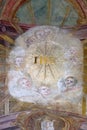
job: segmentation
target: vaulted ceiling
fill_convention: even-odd
[[[33,24],[34,25],[47,25],[45,24],[60,26],[72,26],[83,25],[87,24],[87,1],[85,0],[50,0],[15,0],[0,0],[0,20],[4,21],[8,21],[14,28],[20,32],[21,30],[18,25],[18,24],[29,25]]]
[[[4,114],[8,114],[17,111],[25,110],[29,107],[26,105],[24,105],[16,101],[6,93],[5,94],[5,89],[7,93],[7,88],[5,82],[6,75],[8,67],[6,63],[6,58],[7,58],[10,46],[11,46],[11,48],[14,43],[14,39],[19,35],[28,29],[33,26],[40,25],[55,25],[57,26],[66,28],[71,29],[73,28],[76,31],[74,32],[81,40],[86,39],[87,39],[87,0],[0,0],[0,115]],[[87,57],[87,43],[86,45],[85,54],[86,56],[84,57]],[[87,76],[87,64],[85,67],[85,72]],[[86,65],[87,63],[87,59],[85,63]],[[87,77],[85,80],[86,80],[87,83]],[[87,90],[86,88],[86,92],[87,94]],[[3,109],[4,107],[5,109],[5,110]],[[5,126],[4,123],[3,126]],[[87,89],[87,84],[86,87]]]

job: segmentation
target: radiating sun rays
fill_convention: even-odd
[[[36,49],[38,53],[37,56],[38,59],[39,57],[40,63],[35,62],[37,63],[35,64],[37,64],[39,69],[35,77],[39,77],[42,70],[44,77],[43,75],[44,79],[42,80],[45,80],[48,72],[48,69],[50,73],[54,80],[55,78],[55,71],[53,70],[56,70],[58,72],[57,64],[60,62],[60,63],[64,61],[63,60],[59,60],[58,57],[54,56],[53,58],[52,56],[55,50],[56,49],[52,46],[54,45],[49,44],[46,42],[45,42],[43,47],[43,51],[41,51],[41,46],[37,44],[37,49]],[[57,45],[56,48],[59,48]],[[50,50],[49,48],[50,45]]]

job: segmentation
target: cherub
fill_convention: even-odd
[[[65,78],[65,81],[64,79],[66,87],[68,88],[72,88],[72,87],[76,86],[77,82],[77,79],[76,78],[72,76],[67,76],[69,77]]]
[[[22,66],[24,61],[23,62],[23,57],[22,56],[18,56],[14,59],[14,63],[17,67],[21,67]]]
[[[44,97],[48,96],[51,92],[49,88],[48,87],[43,85],[43,86],[40,87],[38,91],[43,97]]]
[[[27,77],[23,77],[19,79],[18,82],[17,82],[19,87],[27,89],[28,87],[28,89],[32,87],[32,83],[31,79],[25,78]]]
[[[60,79],[57,83],[58,89],[59,94],[60,93],[70,89],[74,87],[76,87],[77,81],[77,79],[76,78],[72,76],[69,76],[64,79]]]

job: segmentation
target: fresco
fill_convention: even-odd
[[[65,118],[64,116],[65,111],[71,111],[74,113],[80,113],[79,117],[81,116],[81,120],[78,124],[78,130],[87,129],[87,123],[85,123],[87,119],[82,116],[82,115],[87,115],[87,106],[86,102],[87,96],[87,84],[86,86],[87,79],[85,75],[87,74],[87,66],[86,68],[87,60],[86,61],[87,53],[87,1],[85,0],[36,0],[21,0],[0,0],[0,115],[5,115],[0,117],[0,129],[18,129],[21,125],[28,123],[29,125],[28,118],[26,121],[25,116],[27,117],[30,109],[36,108],[36,104],[41,102],[35,95],[36,100],[32,100],[31,96],[29,101],[29,93],[30,91],[37,95],[43,101],[42,105],[37,106],[39,107],[43,107],[45,111],[47,104],[49,107],[49,101],[51,93],[53,96],[52,102],[54,102],[54,93],[52,93],[53,88],[49,85],[42,83],[36,86],[32,79],[32,75],[29,71],[29,66],[28,71],[20,69],[25,67],[26,51],[28,52],[29,47],[35,42],[35,36],[38,40],[42,35],[42,40],[44,39],[44,35],[46,36],[49,31],[43,32],[44,31],[36,32],[34,37],[30,36],[29,38],[25,37],[26,49],[22,48],[14,48],[15,44],[15,39],[21,34],[28,30],[34,26],[41,25],[55,25],[58,27],[63,28],[67,30],[66,32],[71,31],[75,37],[78,37],[82,42],[84,46],[84,51],[85,55],[84,66],[85,70],[84,71],[83,81],[79,82],[82,77],[79,77],[68,71],[69,75],[65,74],[61,76],[57,79],[55,87],[58,93],[55,99],[57,104],[58,102],[60,96],[62,92],[66,98],[64,104],[59,103],[60,108],[56,104],[52,105],[50,104],[52,109],[56,109],[54,113],[57,113],[58,109],[61,113],[63,121],[58,120],[62,125],[58,126],[58,129],[63,129],[65,126],[64,122]],[[64,58],[71,63],[73,62],[73,64],[66,67],[66,64],[65,67],[69,70],[75,66],[79,63],[77,53],[78,49],[73,47],[69,50],[65,54],[63,49]],[[47,62],[51,65],[55,63],[55,58],[51,57],[40,56],[39,59],[36,55],[33,59],[34,64],[37,66],[37,64],[41,63],[41,65],[46,64]],[[55,119],[46,117],[39,126],[38,130],[41,129],[54,129],[54,124],[56,128]],[[7,86],[7,78],[6,80],[8,69],[9,71],[9,77],[8,82],[11,78],[13,82],[17,81],[16,84],[14,82],[14,94],[13,89],[9,88],[9,92]],[[71,113],[67,113],[68,118],[66,119],[70,121],[65,121],[67,125],[66,128],[67,129],[69,122],[73,122],[73,115],[75,118],[79,116]],[[75,100],[74,106],[66,102],[68,101],[74,103],[74,101],[67,96],[70,93],[71,98],[75,94],[78,100]],[[83,92],[80,96],[74,93],[71,97],[71,92],[75,90],[76,91],[82,90],[83,86]],[[23,95],[23,90],[28,97],[24,99],[24,97],[21,103],[19,98]],[[8,57],[12,60],[13,67],[9,68],[9,64],[7,61]],[[53,82],[53,78],[55,75],[49,70],[48,77],[51,76],[52,80],[50,84]],[[25,119],[24,124],[19,125],[22,119]],[[15,121],[18,121],[19,117],[21,119],[17,126]],[[10,51],[12,52],[13,58],[9,56]],[[22,115],[25,110],[24,116],[20,116],[20,112]],[[39,74],[40,82],[43,82],[40,76]],[[32,48],[34,53],[36,48]],[[54,46],[53,43],[48,47]],[[19,46],[21,45],[22,41],[20,41]],[[57,47],[56,51],[60,51]],[[41,74],[43,75],[43,68],[42,70]],[[81,110],[76,106],[80,106]],[[34,73],[37,73],[36,68]],[[61,46],[57,46],[60,48],[61,50]],[[61,112],[64,109],[64,113]],[[18,94],[20,97],[17,98]],[[11,49],[14,50],[15,51],[11,51]],[[57,53],[55,51],[54,55]],[[45,72],[43,77],[45,77]],[[77,103],[79,99],[79,104]],[[17,71],[21,70],[21,72]],[[41,122],[37,122],[37,124],[39,123]],[[68,117],[72,116],[71,118]],[[14,52],[17,51],[17,53]],[[27,63],[28,65],[28,60]],[[35,80],[35,75],[34,78]],[[15,96],[16,93],[16,97]]]
[[[37,4],[35,0],[33,0],[31,1],[32,9],[30,7],[29,3],[24,4],[17,12],[17,17],[18,17],[20,22],[23,23],[31,24],[32,23],[32,19],[31,16],[32,18],[31,14],[33,9],[34,17],[33,15],[34,19],[33,17],[34,21],[34,23],[39,25],[43,24],[44,25],[49,24],[49,14],[50,16],[50,24],[53,25],[60,25],[65,15],[67,8],[69,8],[69,12],[68,17],[65,23],[65,25],[76,25],[78,17],[78,16],[77,12],[73,9],[72,5],[68,3],[63,0],[61,0],[61,3],[60,0],[51,0],[51,4],[50,2],[51,6],[50,4],[51,8],[49,12],[48,11],[48,2],[47,0],[41,1],[43,0],[37,0]]]
[[[73,104],[78,103],[82,104],[80,100],[82,95],[82,85],[83,63],[83,48],[79,40],[73,37],[68,35],[70,34],[65,31],[67,30],[61,30],[58,28],[50,26],[38,26],[33,28],[32,28],[28,31],[18,37],[15,42],[15,46],[11,52],[10,53],[8,61],[10,66],[10,70],[8,72],[8,85],[9,93],[14,97],[21,101],[32,103],[45,105],[47,106],[55,104],[62,109],[60,105],[58,104],[63,104],[70,103],[73,107]],[[72,109],[69,109],[67,105],[66,109],[72,111]],[[79,112],[80,108],[78,111]]]
[[[60,25],[63,20],[63,19],[67,12],[67,8],[68,10],[68,12],[67,17],[65,23],[65,25],[76,25],[78,17],[78,16],[77,12],[76,12],[71,4],[66,2],[65,0],[61,0],[61,3],[60,0],[51,0],[50,2],[46,0],[37,0],[37,3],[35,0],[31,0],[31,3],[30,0],[27,0],[27,2],[20,6],[20,7],[16,12],[16,17],[18,18],[18,22],[20,23],[31,24],[33,23],[34,24],[42,25],[41,24],[45,25],[50,23],[52,25]],[[3,3],[6,1],[4,0],[2,4],[2,10],[3,8]],[[3,19],[5,15],[3,13],[2,18]]]

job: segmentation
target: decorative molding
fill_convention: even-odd
[[[63,27],[65,22],[69,15],[70,11],[70,7],[68,5],[66,8],[66,11],[63,19],[61,23],[60,27]]]
[[[48,10],[47,17],[48,21],[47,19],[47,24],[50,25],[51,21],[51,11],[52,7],[51,0],[48,0],[47,4]]]
[[[33,10],[32,5],[31,0],[30,0],[27,6],[27,7],[29,11],[31,16],[32,24],[35,24],[35,19],[34,8]]]
[[[18,27],[18,21],[15,14],[16,14],[16,13],[20,6],[26,2],[28,0],[17,0],[19,1],[13,0],[7,0],[5,4],[1,14],[1,18],[0,19],[3,20],[9,21],[12,26],[18,33],[22,33],[23,32],[21,28],[20,27],[19,25]]]
[[[81,24],[84,25],[82,24],[87,24],[87,2],[86,2],[82,0],[66,0],[69,2],[73,5],[74,8],[77,12],[79,16],[77,22],[77,23],[81,25]]]
[[[51,123],[54,125],[52,126],[52,125],[47,128],[50,129],[51,127],[53,128],[54,126],[55,130],[57,130],[59,128],[66,130],[78,130],[78,129],[83,127],[85,125],[86,128],[87,126],[87,118],[79,115],[67,112],[57,111],[59,110],[54,110],[44,109],[46,110],[41,109],[37,109],[35,110],[30,111],[30,113],[23,112],[18,115],[16,122],[17,126],[18,126],[22,129],[20,130],[26,130],[30,129],[31,130],[36,129],[41,130],[42,123],[45,121],[45,124],[44,129],[46,126],[46,121]]]

